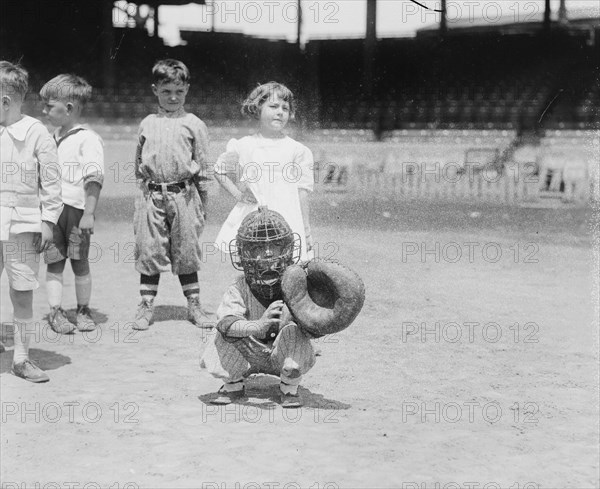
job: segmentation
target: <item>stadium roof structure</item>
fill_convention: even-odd
[[[486,33],[509,34],[538,34],[544,27],[544,12],[537,12],[527,16],[527,20],[519,22],[515,22],[515,16],[510,14],[491,19],[482,17],[476,18],[462,18],[454,20],[448,19],[446,35],[459,34],[473,34]],[[600,26],[600,17],[577,17],[562,21],[560,20],[551,21],[551,28],[556,27],[568,31],[588,31],[592,32]],[[439,35],[439,25],[430,25],[417,30],[417,37],[430,36]]]
[[[54,54],[52,63],[74,71],[86,66],[90,57],[100,60],[97,76],[101,78],[105,87],[113,87],[117,77],[115,60],[119,53],[124,33],[117,30],[114,25],[114,8],[118,2],[107,0],[82,1],[78,0],[0,0],[0,54],[8,59],[25,59],[25,62],[33,65],[44,66],[50,63],[48,56],[37,46],[44,45],[70,46],[68,50],[60,49]],[[418,31],[417,35],[451,35],[455,33],[475,34],[482,31],[491,32],[538,32],[558,24],[561,28],[574,31],[591,30],[594,36],[593,26],[598,23],[598,19],[575,20],[564,20],[550,24],[550,0],[545,0],[546,8],[542,15],[523,23],[512,23],[510,16],[493,23],[488,19],[480,19],[474,22],[453,20],[442,14],[443,22]],[[366,29],[363,48],[363,72],[365,76],[363,87],[366,93],[370,93],[373,85],[373,62],[377,47],[376,21],[378,0],[366,0]],[[207,4],[206,0],[136,0],[135,4],[145,4],[154,8],[154,26],[146,44],[146,38],[139,36],[139,49],[160,49],[157,27],[160,23],[157,7],[161,5]],[[446,0],[441,0],[442,12],[448,13]],[[301,22],[298,22],[298,46],[300,47],[300,36]],[[563,7],[567,0],[560,0]],[[419,4],[418,0],[409,0]]]

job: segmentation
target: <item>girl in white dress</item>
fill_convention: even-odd
[[[313,243],[310,230],[308,193],[314,189],[314,166],[312,153],[307,147],[284,134],[283,130],[290,119],[294,117],[294,98],[292,92],[284,85],[274,82],[269,82],[254,89],[242,105],[242,113],[247,116],[256,120],[258,124],[258,133],[238,139],[232,139],[227,143],[226,152],[219,157],[215,166],[215,177],[224,188],[236,199],[237,203],[223,225],[216,239],[216,243],[223,252],[229,253],[229,244],[235,237],[240,224],[245,216],[263,206],[280,213],[286,220],[293,231],[300,236],[302,243],[301,260],[313,258]],[[235,170],[239,176],[237,185],[226,174]]]

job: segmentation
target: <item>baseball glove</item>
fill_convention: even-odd
[[[284,301],[298,325],[314,337],[319,337],[341,331],[348,327],[358,315],[364,303],[365,295],[365,286],[358,274],[334,261],[312,260],[301,265],[290,265],[285,271],[282,280],[282,289]]]

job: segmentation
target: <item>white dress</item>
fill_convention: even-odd
[[[267,138],[257,134],[238,139],[231,139],[227,145],[227,152],[234,152],[239,156],[236,170],[240,181],[245,183],[255,196],[257,204],[238,202],[229,214],[216,239],[217,246],[225,253],[229,253],[229,243],[235,238],[242,220],[261,205],[280,213],[287,221],[293,232],[298,233],[302,241],[301,260],[310,259],[311,254],[307,254],[305,230],[300,206],[299,189],[314,190],[314,165],[312,152],[304,145],[287,136],[275,139]],[[228,169],[220,157],[215,166],[215,173],[226,174]]]

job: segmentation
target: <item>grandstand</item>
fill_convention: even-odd
[[[187,105],[212,127],[238,128],[243,125],[238,104],[255,83],[273,78],[288,84],[299,97],[300,108],[296,129],[319,146],[317,151],[339,160],[348,160],[342,151],[327,146],[334,133],[350,142],[382,141],[380,147],[357,159],[378,169],[391,160],[392,143],[402,158],[449,159],[465,164],[484,138],[487,151],[479,165],[498,168],[527,152],[522,146],[554,147],[539,141],[548,133],[552,139],[581,146],[587,131],[600,129],[600,30],[596,19],[551,23],[550,28],[543,28],[541,21],[522,24],[499,23],[463,26],[455,23],[442,37],[437,29],[422,29],[415,38],[377,39],[371,62],[373,85],[369,91],[364,90],[364,39],[311,40],[301,52],[295,43],[221,32],[181,32],[186,45],[169,47],[142,29],[113,27],[108,15],[112,2],[36,2],[28,0],[21,2],[3,2],[1,58],[19,60],[32,72],[32,92],[27,103],[31,114],[37,113],[37,91],[43,82],[58,72],[74,71],[88,78],[97,89],[87,115],[105,122],[107,132],[116,124],[136,124],[141,117],[154,110],[155,100],[150,90],[150,68],[158,57],[175,57],[188,64],[194,77]],[[58,21],[72,20],[73,30],[56,28]],[[38,48],[45,42],[50,48],[47,52]],[[327,143],[318,143],[325,130]],[[422,153],[423,146],[429,147],[429,157]],[[69,49],[51,49],[56,43]],[[40,43],[26,42],[34,36]],[[445,149],[439,150],[440,137]]]
[[[386,39],[379,41],[375,66],[375,85],[373,97],[366,98],[361,91],[362,73],[357,61],[362,49],[362,40],[311,41],[306,48],[311,57],[297,53],[294,44],[253,38],[239,34],[213,33],[183,33],[187,47],[150,47],[144,33],[118,28],[115,36],[121,40],[114,70],[118,73],[116,87],[98,89],[89,111],[96,117],[111,119],[142,117],[155,103],[149,88],[149,68],[159,56],[177,57],[189,65],[196,78],[189,99],[192,108],[213,124],[239,122],[238,103],[249,87],[261,80],[278,79],[290,84],[299,94],[310,92],[304,87],[316,85],[319,100],[310,99],[310,126],[323,128],[370,129],[381,131],[409,128],[490,128],[534,130],[538,128],[595,128],[600,124],[600,114],[594,110],[600,98],[597,62],[599,48],[587,46],[586,41],[560,32],[547,39],[520,35],[509,36],[479,35],[475,43],[469,35],[443,39]],[[56,65],[81,73],[102,88],[97,66],[93,63],[77,69],[79,64],[67,60],[62,62],[46,62],[35,71],[34,89],[57,71]],[[318,81],[302,79],[310,70],[318,73]],[[138,49],[145,42],[149,47]]]
[[[363,39],[311,40],[302,54],[294,43],[261,39],[235,33],[211,32],[181,32],[187,46],[168,47],[142,29],[112,28],[110,35],[113,45],[109,60],[105,59],[106,22],[102,22],[103,2],[29,2],[4,2],[2,9],[3,26],[0,53],[3,59],[20,59],[32,71],[32,92],[58,71],[75,71],[88,78],[98,89],[90,111],[93,116],[110,119],[139,118],[155,103],[148,89],[150,67],[157,58],[169,56],[181,59],[189,65],[196,78],[190,96],[191,106],[210,122],[221,124],[239,120],[236,102],[258,81],[278,79],[290,85],[311,108],[306,114],[311,127],[372,129],[377,132],[409,128],[473,128],[533,130],[539,128],[595,128],[600,124],[600,115],[597,110],[600,94],[598,61],[600,32],[597,19],[570,22],[567,27],[557,22],[548,33],[540,23],[508,24],[504,23],[456,24],[442,38],[436,29],[423,28],[414,39],[378,39],[372,63],[374,86],[372,94],[366,95],[363,85]],[[51,55],[38,48],[38,43],[70,47],[51,51]],[[72,30],[54,28],[69,18],[74,26]],[[106,68],[111,63],[115,81],[107,82]],[[39,43],[27,42],[34,36]]]

